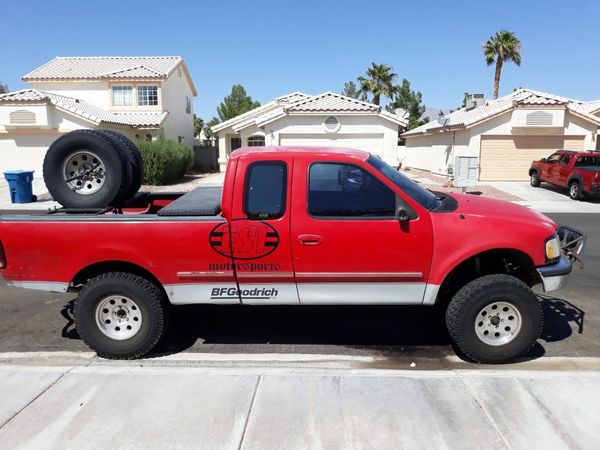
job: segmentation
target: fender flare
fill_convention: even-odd
[[[567,186],[571,186],[570,185],[573,181],[577,181],[579,184],[583,192],[584,185],[583,184],[583,177],[579,174],[571,174],[568,179],[567,184]]]

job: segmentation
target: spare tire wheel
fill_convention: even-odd
[[[126,201],[132,198],[138,191],[143,181],[144,173],[143,160],[140,152],[136,145],[126,136],[115,131],[101,129],[93,130],[80,130],[92,134],[100,134],[112,140],[122,151],[131,167],[131,181],[128,188],[124,191],[123,196],[119,198],[115,198],[114,202]]]
[[[51,145],[46,154],[43,165],[43,174],[45,183],[50,193],[55,200],[67,208],[99,208],[109,205],[116,199],[121,198],[130,186],[132,170],[127,157],[120,149],[117,142],[107,136],[90,132],[85,130],[78,130],[69,133],[59,138]]]

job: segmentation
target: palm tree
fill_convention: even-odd
[[[359,93],[365,95],[369,93],[373,94],[373,103],[379,106],[382,95],[391,98],[394,94],[396,90],[395,85],[397,74],[392,72],[392,67],[382,64],[378,64],[372,63],[372,67],[367,69],[367,78],[361,76],[356,79],[360,82]]]
[[[506,30],[501,30],[491,37],[482,47],[485,60],[488,66],[496,62],[494,84],[494,99],[498,99],[499,86],[502,67],[505,61],[512,61],[519,67],[521,63],[521,57],[522,45],[520,41],[513,32]]]

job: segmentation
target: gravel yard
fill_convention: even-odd
[[[157,186],[155,185],[142,185],[139,191],[142,192],[187,192],[199,186],[204,185],[223,184],[219,182],[221,173],[187,173],[182,179],[170,184]]]
[[[408,171],[402,170],[401,172],[413,179],[427,189],[438,191],[442,191],[454,193],[462,193],[462,188],[450,186],[451,180],[443,176],[431,174],[430,172],[417,169],[411,169]],[[508,201],[522,201],[523,199],[517,196],[485,184],[481,184],[467,188],[466,194],[479,195],[490,198]]]

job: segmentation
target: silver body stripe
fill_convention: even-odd
[[[422,272],[299,272],[295,274],[299,278],[305,277],[316,278],[328,278],[332,277],[345,278],[358,278],[362,277],[379,278],[422,278]]]
[[[297,283],[301,304],[326,305],[421,305],[426,287],[426,283],[388,282],[351,282],[347,283],[334,282],[330,283]]]
[[[436,303],[437,297],[440,287],[440,285],[432,284],[427,284],[423,298],[423,305],[433,305]]]

